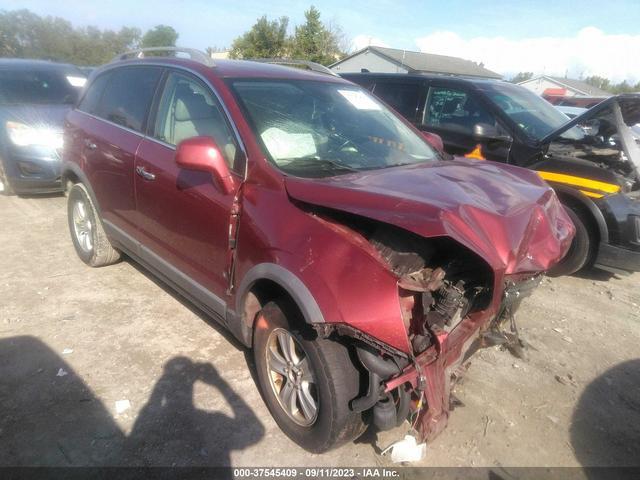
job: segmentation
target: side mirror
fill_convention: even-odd
[[[442,138],[437,134],[425,131],[421,131],[422,135],[429,144],[440,153],[444,153],[444,146]]]
[[[209,137],[200,136],[186,139],[181,142],[177,145],[175,157],[176,164],[181,168],[189,170],[202,171],[211,173],[213,177],[225,194],[231,193],[236,188],[235,181],[221,152],[214,140]]]
[[[492,141],[507,142],[511,142],[512,140],[511,136],[505,134],[501,134],[495,126],[489,124],[483,123],[479,123],[474,125],[473,132],[474,139],[478,141]]]

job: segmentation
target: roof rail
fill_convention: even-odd
[[[246,59],[253,61],[273,64],[287,66],[303,66],[312,71],[319,73],[328,74],[334,76],[338,76],[335,72],[324,66],[315,62],[304,60],[291,59],[281,58],[258,58],[256,59]]]
[[[204,52],[196,49],[177,47],[150,47],[146,48],[141,48],[129,51],[118,55],[111,60],[111,62],[123,61],[132,58],[145,58],[147,53],[153,52],[182,53],[189,55],[190,59],[208,66],[215,66],[213,59]],[[174,58],[177,55],[173,55]]]

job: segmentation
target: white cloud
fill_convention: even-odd
[[[596,75],[608,78],[615,82],[626,80],[632,83],[640,81],[640,35],[615,35],[607,34],[594,27],[585,27],[574,37],[544,37],[513,40],[502,37],[478,37],[467,40],[450,31],[438,31],[415,40],[420,51],[439,54],[455,56],[483,63],[488,68],[508,77],[518,72],[530,71],[538,74],[543,73],[574,78]]]
[[[368,46],[373,46],[388,47],[390,46],[379,38],[363,34],[361,34],[354,37],[352,41],[352,49],[355,51],[360,50]]]

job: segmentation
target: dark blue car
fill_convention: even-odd
[[[13,59],[0,59],[0,191],[5,194],[49,193],[63,190],[60,175],[60,153],[62,146],[62,130],[64,118],[67,112],[75,102],[87,77],[75,66],[44,61]]]

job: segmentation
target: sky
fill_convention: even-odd
[[[370,0],[366,1],[322,0],[307,1],[283,0],[258,1],[254,0],[119,0],[98,2],[89,0],[3,0],[0,9],[8,10],[26,8],[38,14],[63,17],[77,26],[94,25],[103,28],[118,29],[123,26],[135,26],[145,30],[159,24],[172,25],[179,33],[178,45],[204,49],[208,46],[222,48],[230,46],[233,40],[251,27],[259,16],[266,15],[273,19],[283,16],[290,17],[290,28],[304,20],[303,13],[312,3],[320,10],[323,20],[340,25],[348,38],[352,49],[375,45],[461,57],[478,62],[508,78],[520,71],[579,78],[597,74],[617,82],[624,80],[635,83],[640,81],[640,0],[510,0],[462,0],[432,1]]]

